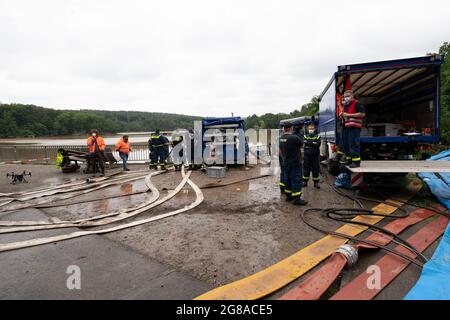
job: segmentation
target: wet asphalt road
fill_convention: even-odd
[[[204,190],[205,202],[193,211],[154,224],[141,226],[105,235],[96,235],[8,252],[0,253],[0,299],[190,299],[219,285],[239,279],[271,265],[324,236],[300,223],[295,210],[280,197],[277,185],[277,176],[262,179],[221,188]],[[99,203],[95,202],[46,210],[26,209],[5,215],[0,213],[0,220],[34,220],[58,217],[65,219],[74,219],[76,211],[104,213],[122,204],[118,199]],[[0,183],[0,192],[35,188],[42,185],[57,184],[86,177],[82,175],[63,175],[55,171],[53,166],[0,166],[0,176],[12,170],[30,170],[34,174],[28,185],[12,186],[6,183]],[[419,268],[411,265],[387,288],[376,299],[401,299],[410,289],[420,274]],[[352,206],[351,201],[336,196],[323,180],[320,191],[309,188],[305,190],[305,196],[310,202],[309,206]],[[384,252],[373,252],[364,255],[356,267],[343,273],[340,284],[344,284],[381,257]],[[16,234],[0,235],[0,243],[4,243],[57,234],[61,234],[60,229]],[[191,202],[194,196],[190,190],[183,190],[174,201],[163,205],[161,211],[173,210]],[[81,272],[81,290],[67,288],[67,267],[77,265]],[[154,181],[160,190],[173,188],[180,180],[175,173],[162,176]],[[117,187],[99,194],[105,194],[140,191],[141,184],[135,183],[124,188]],[[230,171],[226,179],[214,182],[222,183],[251,175],[243,171]],[[196,171],[193,180],[199,185],[205,185],[213,181]],[[268,298],[276,298],[305,279],[309,273]],[[138,203],[146,196],[135,196],[126,206]],[[437,240],[425,253],[430,257],[437,244]],[[405,235],[411,234],[424,224],[420,224],[406,231]],[[333,229],[336,225],[328,222],[323,225]],[[66,229],[63,233],[71,232],[77,229]],[[372,207],[374,203],[366,203],[367,207]]]

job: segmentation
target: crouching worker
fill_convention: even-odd
[[[304,145],[303,180],[303,187],[307,187],[310,178],[311,172],[313,179],[315,188],[320,188],[319,183],[320,178],[319,175],[320,153],[321,138],[313,124],[310,124],[307,129],[307,134],[304,135]]]
[[[303,142],[301,138],[293,133],[292,124],[288,123],[284,123],[284,133],[279,140],[279,150],[284,168],[284,173],[285,187],[284,191],[287,197],[286,201],[293,201],[293,205],[304,205],[308,202],[301,198],[302,193],[301,191],[302,183],[301,149]]]
[[[128,160],[129,152],[131,152],[131,145],[128,139],[128,135],[124,135],[116,144],[116,151],[118,151],[123,163],[123,170],[126,171],[130,171],[130,170],[127,165]]]

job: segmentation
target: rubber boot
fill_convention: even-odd
[[[166,168],[165,164],[161,164],[160,167],[161,170],[165,171],[166,169]]]
[[[349,165],[349,168],[356,168],[360,167],[360,161],[356,161],[352,163]]]
[[[345,159],[345,161],[343,163],[344,165],[348,166],[352,164],[352,160],[350,159]],[[340,162],[342,163],[342,161]]]
[[[294,199],[293,204],[297,206],[299,206],[306,205],[308,202],[300,197],[296,197],[296,199]]]
[[[292,196],[290,194],[286,194],[286,201],[290,202],[290,201],[294,200]]]
[[[284,186],[280,186],[280,193],[283,194],[285,193],[285,187]]]
[[[319,181],[314,181],[314,188],[319,189],[320,189]]]

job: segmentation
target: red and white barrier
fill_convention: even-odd
[[[357,187],[361,185],[363,182],[363,173],[359,172],[357,173],[352,173],[351,176],[351,183],[353,187]]]

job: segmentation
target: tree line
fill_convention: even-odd
[[[193,127],[193,121],[202,117],[165,113],[122,111],[80,110],[57,110],[30,105],[18,104],[0,104],[0,137],[17,137],[71,135],[84,134],[94,128],[100,131],[102,134],[132,131],[150,131],[158,128],[162,130],[172,130],[179,127],[184,128],[189,128]]]
[[[202,117],[166,113],[123,111],[79,110],[56,110],[33,105],[17,104],[0,104],[0,137],[31,137],[85,134],[94,128],[98,130],[103,134],[108,133],[150,131],[157,129],[166,130],[173,130],[177,128],[192,128],[195,120],[200,120]],[[277,128],[279,121],[283,119],[313,114],[318,110],[317,98],[313,98],[314,103],[303,106],[300,111],[296,110],[290,113],[284,113],[274,114],[270,113],[259,116],[255,115],[245,118],[245,128]]]
[[[94,127],[104,133],[113,133],[127,131],[150,131],[158,128],[162,130],[172,130],[178,128],[193,128],[193,121],[201,119],[201,117],[164,113],[127,111],[73,110],[57,110],[30,105],[18,104],[0,104],[0,137],[48,136],[84,134]],[[267,113],[260,116],[255,114],[245,118],[245,128],[265,128],[270,129],[278,127],[281,120],[303,116],[312,116],[319,110],[318,96],[314,96],[311,101],[300,108],[289,113]],[[441,133],[442,141],[450,143],[450,61],[449,57],[450,49],[450,43],[446,42],[439,48],[439,53],[444,56],[445,60],[441,68]]]

